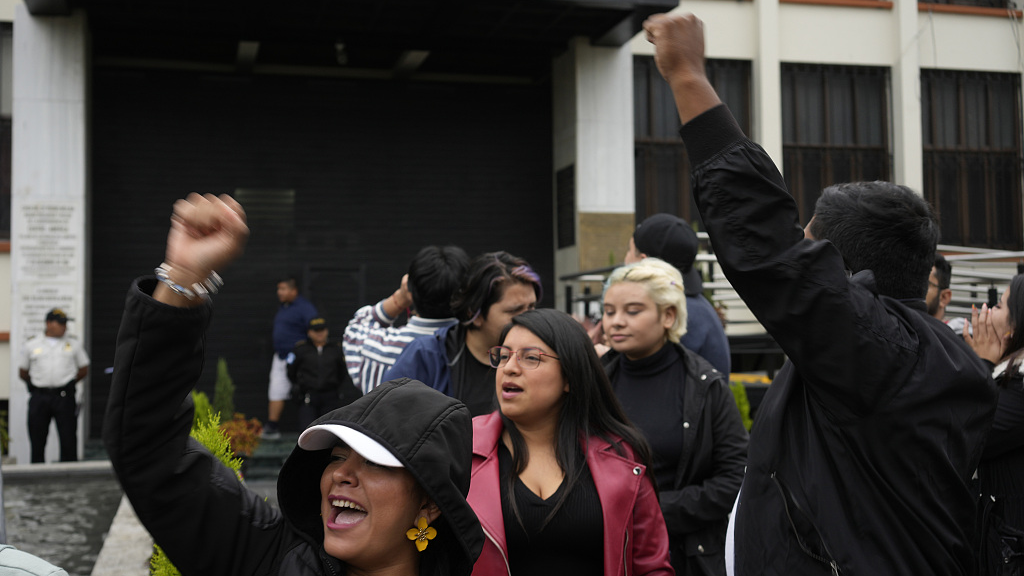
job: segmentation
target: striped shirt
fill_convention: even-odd
[[[400,327],[393,327],[396,318],[389,317],[383,310],[384,299],[372,306],[367,305],[358,310],[348,324],[344,332],[343,345],[348,371],[355,385],[365,394],[369,392],[380,383],[385,372],[392,366],[408,344],[417,338],[434,334],[439,329],[456,324],[457,320],[453,318],[437,319],[428,319],[417,316],[411,316],[407,325]]]

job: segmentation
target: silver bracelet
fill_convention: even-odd
[[[155,268],[154,272],[159,281],[163,283],[173,292],[189,300],[193,300],[198,297],[208,299],[211,294],[216,294],[224,284],[223,280],[215,271],[211,271],[209,276],[201,282],[193,283],[190,288],[173,281],[170,277],[171,267],[165,263]]]

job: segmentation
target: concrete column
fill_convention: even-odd
[[[87,26],[83,12],[69,17],[32,17],[23,4],[17,5],[14,23],[14,76],[12,157],[11,292],[11,392],[9,422],[11,455],[20,463],[30,462],[30,445],[27,432],[27,389],[17,375],[22,342],[43,331],[46,311],[56,306],[65,310],[74,320],[68,323],[68,334],[83,340],[88,326],[86,290],[87,236],[86,232],[87,188]],[[59,458],[56,430],[52,425],[47,446],[47,462]],[[79,455],[84,437],[85,422],[79,418]],[[81,398],[85,401],[87,381],[78,385]]]
[[[897,20],[898,54],[894,55],[892,70],[893,131],[894,182],[907,186],[923,195],[923,146],[920,93],[920,82],[919,15],[917,2],[895,2],[893,8]]]
[[[779,0],[755,0],[753,4],[757,15],[757,52],[752,64],[753,98],[752,139],[761,145],[781,170],[783,145],[782,120],[782,102],[779,35]]]
[[[556,176],[563,170],[571,168],[575,190],[575,246],[556,250],[555,267],[557,276],[621,262],[633,229],[635,180],[634,173],[633,92],[632,54],[629,45],[617,48],[592,46],[586,38],[573,39],[569,50],[554,60],[553,103],[554,168]],[[556,302],[559,309],[565,309],[565,283],[557,282]]]

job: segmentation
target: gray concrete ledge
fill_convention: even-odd
[[[139,521],[127,498],[123,496],[108,533],[90,576],[149,576],[149,563],[153,550],[153,539]]]
[[[40,464],[24,464],[6,465],[1,468],[4,482],[16,483],[41,479],[73,479],[80,480],[86,478],[115,478],[110,461],[81,461],[77,462],[50,463]]]

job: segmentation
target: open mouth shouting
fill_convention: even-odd
[[[353,526],[361,522],[367,517],[367,510],[355,502],[340,497],[330,496],[329,501],[331,507],[326,524],[328,529],[341,529]]]

